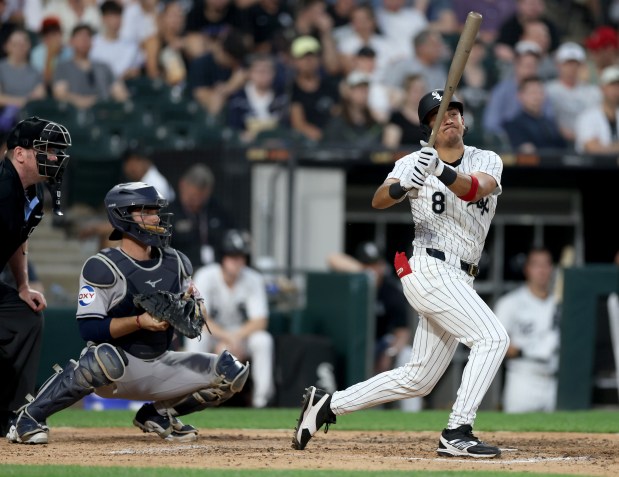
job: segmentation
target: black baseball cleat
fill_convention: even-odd
[[[313,386],[306,388],[303,397],[302,410],[295,429],[292,444],[293,449],[303,450],[309,441],[320,428],[325,425],[325,433],[329,430],[329,424],[336,424],[336,415],[330,410],[331,396],[325,391]]]
[[[187,424],[183,424],[179,419],[173,416],[162,416],[156,411],[152,403],[148,403],[143,405],[137,413],[132,424],[146,432],[153,432],[163,439],[170,441],[186,442],[196,440],[198,432],[193,426]]]
[[[492,458],[500,456],[501,452],[499,448],[480,441],[472,432],[472,427],[469,425],[462,425],[455,429],[443,429],[440,439],[437,453],[442,456],[462,456],[478,458]]]

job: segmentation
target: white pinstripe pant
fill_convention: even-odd
[[[499,320],[473,288],[473,278],[459,268],[459,258],[447,255],[447,262],[426,255],[425,249],[417,249],[409,261],[413,272],[401,279],[406,298],[419,314],[419,324],[415,334],[411,358],[407,365],[384,372],[332,395],[331,407],[336,416],[397,400],[429,394],[446,370],[460,342],[470,348],[469,358],[463,372],[462,379],[447,427],[454,428],[464,424],[473,425],[478,408],[500,366],[509,345],[509,336]]]

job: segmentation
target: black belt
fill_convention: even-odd
[[[479,267],[475,264],[470,263],[460,260],[461,269],[471,276],[476,277],[479,273]],[[446,260],[445,253],[439,250],[431,248],[426,248],[427,254],[430,256],[438,259],[444,261]]]

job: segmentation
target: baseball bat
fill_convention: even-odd
[[[448,107],[452,97],[459,83],[480,27],[482,19],[482,14],[475,12],[469,12],[457,44],[448,73],[444,89],[444,93],[436,117],[428,143],[430,147],[434,146],[435,140],[444,115]]]
[[[427,142],[429,147],[434,147],[436,137],[444,115],[448,107],[452,97],[459,83],[480,27],[482,19],[482,14],[475,12],[469,12],[455,50],[449,69],[448,74],[444,88],[444,92],[435,120],[430,137]],[[418,189],[413,189],[407,194],[415,199],[418,195]]]

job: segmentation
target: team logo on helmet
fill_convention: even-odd
[[[89,305],[93,302],[96,297],[96,293],[93,287],[88,285],[84,285],[80,290],[78,296],[78,302],[81,307],[85,307]]]
[[[442,101],[442,96],[436,91],[434,91],[430,94],[432,94],[432,97],[439,101]]]

